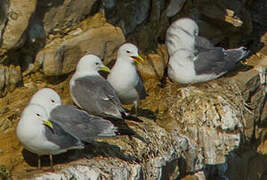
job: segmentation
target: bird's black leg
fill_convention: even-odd
[[[50,168],[53,169],[53,155],[51,154],[49,154],[50,162]]]
[[[38,156],[38,169],[41,169],[41,159],[39,155]]]

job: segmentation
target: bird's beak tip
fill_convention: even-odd
[[[100,68],[100,71],[109,72],[110,72],[110,68],[106,67],[108,66],[104,66]]]
[[[143,64],[144,60],[140,55],[136,56],[131,56],[134,61],[139,64]]]

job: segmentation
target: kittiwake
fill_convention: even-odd
[[[122,104],[134,104],[137,115],[137,109],[140,99],[144,99],[147,95],[146,91],[143,84],[142,80],[139,75],[136,68],[136,63],[140,63],[143,61],[142,57],[138,55],[138,48],[134,45],[130,43],[125,43],[119,48],[116,62],[107,78],[108,82],[113,86]]]
[[[87,142],[91,142],[93,138],[100,137],[111,137],[116,136],[117,131],[117,127],[116,127],[109,121],[97,116],[90,115],[85,111],[78,109],[74,106],[68,105],[61,105],[61,99],[57,92],[50,88],[43,88],[34,94],[31,99],[30,104],[38,104],[44,107],[47,111],[49,115],[49,119],[54,122],[60,124],[63,129],[77,137],[83,141]]]
[[[199,28],[197,24],[192,19],[188,18],[181,18],[173,23],[167,30],[166,39],[166,43],[168,50],[170,56],[168,66],[168,74],[169,78],[175,82],[184,83],[182,84],[192,83],[203,82],[218,78],[227,72],[235,67],[235,64],[248,55],[246,48],[242,47],[234,49],[230,49],[226,50],[220,47],[216,47],[207,39],[198,35],[199,33]]]
[[[193,51],[186,49],[181,49],[177,51],[169,58],[168,69],[168,74],[169,78],[175,82],[185,84],[203,82],[215,79],[221,76],[234,68],[236,63],[240,61],[244,57],[248,54],[245,48],[241,47],[242,48],[228,50],[224,50],[221,48],[212,49],[204,52],[203,51],[196,56]]]
[[[40,155],[50,155],[50,165],[53,169],[53,162],[52,155],[54,155],[62,153],[72,149],[83,149],[84,147],[82,142],[76,137],[67,132],[57,123],[50,121],[47,113],[43,107],[39,105],[35,104],[30,104],[24,109],[16,129],[16,132],[18,139],[25,148],[31,152],[38,154],[38,168],[42,168],[41,167]]]
[[[84,55],[79,61],[77,65],[76,70],[69,83],[70,87],[70,92],[72,99],[76,105],[88,112],[88,113],[104,117],[109,117],[117,119],[124,119],[122,118],[127,115],[125,111],[122,107],[122,105],[114,89],[109,82],[102,77],[98,72],[99,70],[108,71],[109,73],[109,68],[103,65],[101,59],[94,55]]]

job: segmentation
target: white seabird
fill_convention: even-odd
[[[140,63],[144,60],[138,54],[138,48],[134,45],[130,43],[125,43],[119,48],[116,62],[107,78],[108,82],[113,86],[122,104],[134,104],[136,112],[137,114],[137,109],[140,99],[145,99],[146,95],[147,96],[142,80],[139,75],[136,68],[136,63]]]
[[[166,38],[165,43],[166,43],[169,56],[172,56],[177,50],[182,48],[184,49],[188,49],[192,50],[195,49],[195,37],[198,35],[199,31],[198,25],[191,19],[189,18],[182,18],[175,21],[171,24],[167,30],[166,34]]]
[[[168,50],[170,56],[168,66],[168,74],[169,78],[176,82],[185,84],[192,83],[203,82],[218,78],[227,72],[235,67],[235,64],[245,57],[248,53],[247,49],[243,47],[234,49],[230,49],[226,50],[220,47],[216,47],[207,39],[198,35],[199,29],[196,23],[192,19],[188,18],[181,18],[173,23],[167,30],[166,39],[166,43]]]
[[[100,137],[111,137],[116,136],[117,131],[117,127],[114,126],[111,122],[100,117],[94,116],[89,114],[85,111],[78,109],[74,106],[68,105],[61,105],[61,99],[57,92],[50,88],[43,88],[38,91],[33,95],[31,99],[30,104],[38,104],[46,109],[49,115],[50,120],[57,123],[66,131],[77,137],[81,140],[87,142],[91,142],[93,138]]]
[[[71,96],[76,105],[88,112],[88,113],[104,117],[109,117],[119,119],[123,119],[126,114],[125,110],[123,109],[120,101],[114,89],[109,82],[102,77],[98,72],[99,70],[108,71],[109,73],[109,68],[103,65],[101,59],[94,55],[84,55],[80,60],[77,65],[76,70],[70,81],[70,90]]]
[[[65,131],[60,125],[54,122],[49,121],[47,112],[45,110],[42,106],[34,104],[29,104],[24,110],[22,114],[16,129],[16,132],[18,139],[25,148],[31,152],[38,154],[38,168],[42,168],[41,167],[40,155],[50,155],[50,165],[53,169],[53,162],[52,155],[54,155],[62,153],[72,149],[83,149],[84,147],[82,143],[79,139]]]
[[[185,84],[203,82],[215,79],[221,76],[234,68],[236,63],[240,61],[244,57],[248,54],[245,48],[241,47],[242,48],[227,50],[223,50],[222,48],[214,49],[199,53],[196,57],[194,52],[187,49],[181,49],[177,51],[169,58],[168,69],[168,74],[169,78],[175,82]]]

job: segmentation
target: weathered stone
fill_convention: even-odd
[[[71,27],[77,24],[82,20],[86,18],[93,11],[95,7],[94,6],[97,2],[97,0],[77,0],[73,1],[67,0],[52,0],[54,1],[46,0],[41,0],[43,1],[38,1],[38,4],[36,14],[41,20],[44,28],[47,34],[55,30],[55,28],[60,29]]]
[[[8,82],[6,86],[8,87],[9,92],[13,91],[16,87],[19,81],[20,82],[22,80],[21,69],[20,71],[20,66],[16,66],[16,67],[13,65],[12,64],[9,68],[8,74],[9,74]]]
[[[208,0],[198,0],[196,3],[197,5],[195,10],[197,15],[196,19],[203,20],[202,15],[211,19],[209,21],[205,20],[209,27],[216,30],[212,32],[206,32],[208,38],[211,36],[215,37],[214,32],[222,31],[222,33],[219,37],[217,33],[216,42],[217,43],[225,39],[229,40],[228,41],[227,47],[235,47],[239,45],[240,39],[241,37],[239,33],[236,32],[241,32],[247,34],[252,33],[252,22],[249,11],[245,7],[245,1],[237,1],[233,2],[227,0],[212,2]],[[200,32],[202,28],[200,25]],[[231,34],[231,38],[228,38]],[[205,32],[204,30],[201,32]]]
[[[25,38],[24,33],[27,27],[28,27],[29,21],[36,8],[37,1],[35,0],[26,0],[22,2],[23,1],[17,0],[11,0],[9,1],[10,5],[8,11],[9,16],[8,19],[7,23],[3,31],[2,39],[2,43],[1,48],[6,49],[10,49],[20,47],[25,42]]]
[[[149,17],[149,13],[151,6],[151,1],[149,0],[137,0],[135,1],[117,1],[117,3],[112,1],[104,1],[104,6],[106,9],[106,14],[108,21],[121,27],[121,28],[126,35],[132,32],[133,32],[137,25],[138,25],[144,22],[145,19]],[[116,3],[116,6],[113,5]]]
[[[8,12],[9,4],[8,0],[2,0],[0,3],[0,43],[1,45],[2,37],[3,33],[5,29],[7,21],[8,21]]]
[[[165,46],[163,46],[158,48],[157,54],[152,54],[152,53],[147,55],[146,59],[143,64],[138,64],[138,70],[143,78],[144,79],[148,79],[152,78],[157,79],[159,80],[163,78],[164,73],[166,66],[167,68],[168,55],[167,50]]]
[[[182,8],[185,2],[185,0],[171,0],[166,10],[167,11],[166,14],[168,17],[171,17],[176,15]]]
[[[50,46],[49,45],[38,53],[35,62],[43,62],[43,72],[48,76],[53,76],[65,74],[69,73],[75,69],[77,63],[82,56],[89,53],[94,54],[100,57],[106,59],[110,58],[115,48],[121,45],[125,40],[121,30],[109,24],[106,24],[97,28],[91,28],[75,36],[71,36],[62,41],[54,43],[52,42]]]

